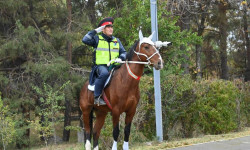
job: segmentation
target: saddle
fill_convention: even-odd
[[[90,83],[93,83],[88,85],[88,90],[92,91],[93,93],[95,89],[94,80],[96,78],[93,73],[95,72],[94,68],[91,73],[90,80],[89,84]],[[105,82],[104,87],[104,89],[108,86],[114,73],[116,69],[120,68],[120,64],[119,66],[116,66],[111,69],[109,76]],[[102,93],[102,97],[103,99],[106,103],[108,107],[112,110],[112,107],[107,97],[106,96],[104,90]]]
[[[110,71],[110,74],[106,81],[105,80],[104,89],[110,82],[114,72],[115,72],[116,69],[114,68]],[[92,85],[91,84],[88,85],[88,88],[90,91],[94,91],[95,89],[94,81],[92,82]],[[90,82],[89,83],[90,83]]]

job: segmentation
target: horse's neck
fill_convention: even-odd
[[[140,77],[143,75],[144,67],[144,65],[143,64],[129,63],[128,64],[128,65],[132,73],[137,76]],[[134,55],[132,59],[130,60],[133,61],[140,61],[137,55]],[[127,69],[126,64],[122,67],[127,70],[127,74],[130,76]],[[135,80],[134,78],[133,80]]]
[[[136,76],[141,77],[143,74],[144,69],[144,65],[142,64],[137,64],[132,63],[128,64],[131,70]],[[134,61],[133,59],[132,61]]]
[[[138,76],[142,76],[144,69],[144,65],[142,64],[130,63],[132,64],[127,64],[129,65],[131,70],[134,74]],[[131,61],[139,61],[137,62],[141,61],[138,56],[139,55],[134,54]],[[138,47],[137,48],[138,50]]]
[[[124,64],[124,66],[123,64],[119,73],[122,76],[126,78],[126,84],[133,84],[130,86],[136,86],[136,88],[139,84],[139,81],[141,80],[137,80],[132,77],[129,74],[126,64]],[[144,65],[143,64],[129,63],[128,64],[128,65],[130,69],[131,72],[138,77],[141,77],[143,74],[144,69]],[[141,61],[138,56],[134,53],[134,54],[131,59],[130,61]],[[136,50],[138,50],[139,46],[137,44]]]

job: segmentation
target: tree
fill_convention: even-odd
[[[198,29],[197,30],[198,34],[196,35],[201,36],[203,36],[203,34],[205,27],[206,20],[208,16],[208,13],[210,5],[210,0],[206,0],[204,3],[200,2],[199,4],[198,2],[198,13],[196,13],[196,24]],[[202,65],[201,67],[202,62],[201,58],[202,54],[202,46],[201,44],[197,44],[196,47],[196,70],[197,74],[196,78],[199,79],[203,78],[202,77]]]
[[[56,138],[57,136],[56,131],[56,127],[60,122],[60,112],[63,108],[64,107],[60,106],[60,102],[64,100],[65,98],[64,93],[61,91],[67,86],[69,82],[64,83],[59,89],[55,89],[53,88],[49,85],[45,83],[44,84],[42,89],[36,86],[33,87],[34,89],[37,93],[41,102],[41,106],[42,105],[40,109],[38,109],[38,115],[41,121],[42,116],[44,118],[43,122],[40,123],[39,120],[35,120],[34,123],[36,129],[42,133],[41,135],[45,141],[46,146],[48,146],[48,140],[53,134],[54,144],[56,144]]]
[[[65,111],[64,126],[63,137],[63,141],[69,141],[70,134],[70,130],[67,130],[65,129],[66,127],[71,125],[71,120],[70,116],[71,112],[71,105],[70,100],[66,99],[65,102],[65,109],[66,107]],[[68,19],[68,23],[67,32],[69,34],[71,34],[71,30],[72,26],[71,28],[72,20],[72,5],[71,0],[67,0]],[[67,42],[67,57],[69,58],[67,58],[69,63],[72,64],[72,43],[69,38]]]
[[[219,37],[219,44],[220,50],[221,68],[221,78],[227,80],[228,80],[229,76],[228,72],[227,57],[227,26],[228,28],[227,19],[227,15],[226,15],[228,7],[229,4],[227,0],[220,0],[222,1],[218,1],[217,5],[218,9],[218,19]]]
[[[250,81],[250,41],[249,37],[248,24],[247,12],[249,8],[246,6],[249,6],[250,5],[247,1],[243,1],[241,4],[243,5],[243,16],[244,32],[245,37],[246,53],[247,62],[246,60],[247,64],[246,65],[245,80],[247,81]]]
[[[3,14],[2,20],[0,24],[2,26],[0,34],[1,34],[0,39],[1,44],[0,49],[1,59],[0,63],[1,73],[1,88],[3,97],[9,99],[10,108],[13,113],[17,113],[20,119],[16,125],[19,135],[16,142],[18,148],[29,147],[29,121],[32,121],[30,114],[41,106],[35,107],[39,102],[36,95],[33,91],[32,86],[42,87],[44,83],[48,83],[51,87],[56,88],[73,76],[69,75],[70,66],[67,60],[67,49],[66,47],[68,34],[65,32],[67,27],[66,18],[67,11],[66,6],[62,1],[53,1],[21,0],[17,2],[13,1],[1,1],[0,9]]]

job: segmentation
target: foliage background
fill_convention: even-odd
[[[66,106],[72,106],[71,116],[78,114],[72,109],[78,106],[79,92],[83,83],[87,80],[91,66],[91,56],[92,50],[81,42],[82,37],[90,30],[94,29],[100,20],[108,16],[115,17],[114,30],[114,35],[120,39],[127,50],[138,38],[138,31],[141,26],[144,36],[151,35],[150,0],[125,0],[121,1],[111,0],[69,0],[8,0],[10,1],[0,0],[0,74],[1,108],[3,120],[9,122],[9,126],[6,131],[13,134],[13,136],[1,138],[0,148],[6,146],[1,142],[8,138],[9,143],[7,148],[28,148],[39,142],[43,145],[45,140],[40,138],[39,131],[35,131],[32,122],[36,122],[38,127],[44,116],[40,114],[49,91],[37,93],[34,87],[38,89],[44,89],[44,84],[52,91],[56,91],[61,87],[68,83],[56,98],[60,97],[54,108],[62,108],[57,115],[63,117],[63,121],[68,120],[65,112],[69,111]],[[173,45],[167,48],[162,48],[160,51],[165,62],[164,68],[161,72],[161,80],[162,92],[164,139],[168,140],[176,138],[191,137],[207,134],[218,134],[240,130],[249,125],[250,99],[250,83],[246,82],[250,59],[247,43],[248,31],[245,25],[249,26],[249,5],[248,1],[230,0],[206,0],[202,1],[196,0],[187,0],[179,2],[172,0],[158,0],[158,25],[159,39],[163,41],[171,41]],[[141,98],[134,121],[130,138],[131,142],[142,142],[156,139],[155,132],[153,70],[146,68],[140,84],[141,90]],[[109,147],[113,144],[110,135],[112,128],[109,117],[106,121],[100,143]],[[224,14],[225,16],[225,29],[226,34],[222,34],[220,25]],[[56,135],[63,137],[64,122],[60,121],[60,129]],[[222,73],[225,73],[223,63],[228,66],[227,79],[223,78]],[[226,63],[223,54],[223,40],[226,41]],[[33,141],[32,132],[36,132],[37,138]],[[68,143],[73,136],[63,140]],[[73,126],[79,126],[79,119]],[[122,141],[123,131],[119,139]],[[124,127],[121,122],[121,131]],[[48,121],[53,117],[47,117]],[[123,115],[121,121],[125,120]]]

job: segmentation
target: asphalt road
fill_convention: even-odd
[[[245,136],[247,137],[243,137],[227,140],[223,140],[211,142],[196,144],[183,147],[181,147],[170,149],[173,150],[250,150],[250,136]]]

